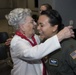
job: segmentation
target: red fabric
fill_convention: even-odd
[[[43,75],[47,75],[45,65],[44,60],[42,58],[43,68]]]
[[[26,36],[21,33],[22,32],[17,31],[16,34],[17,35],[26,40],[29,41],[32,46],[38,45],[37,44],[37,43],[34,37],[34,35],[32,36],[32,40],[34,43],[31,42]]]
[[[37,43],[34,37],[34,34],[32,37],[32,41],[35,43],[33,43],[24,35],[19,31],[17,31],[16,34],[17,35],[26,40],[29,42],[31,42],[29,43],[33,46],[37,45]],[[44,61],[42,59],[43,67],[43,75],[47,75],[46,73],[45,64],[44,66]]]

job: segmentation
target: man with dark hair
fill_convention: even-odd
[[[44,58],[46,67],[48,72],[48,75],[76,75],[76,40],[75,40],[71,38],[70,39],[64,40],[61,42],[61,49],[55,51]],[[46,37],[46,39],[55,35],[56,34],[64,27],[62,23],[62,19],[59,13],[55,10],[49,10],[45,11],[42,11],[38,21],[38,28],[40,35],[44,36],[45,39]]]

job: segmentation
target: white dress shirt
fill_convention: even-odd
[[[43,70],[43,65],[41,59],[42,58],[48,54],[52,52],[61,47],[56,34],[55,36],[54,36],[50,38],[43,43],[39,44],[41,45],[37,45],[33,47],[31,45],[27,40],[21,38],[20,36],[16,35],[15,35],[12,40],[11,42],[10,49],[11,56],[13,63],[13,68],[11,72],[11,75],[42,75],[43,73],[42,74]],[[37,35],[33,36],[35,37],[37,44],[41,43],[40,42],[40,40],[38,36]]]

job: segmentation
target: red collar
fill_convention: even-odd
[[[32,36],[32,39],[34,43],[31,42],[27,37],[23,35],[22,33],[19,31],[16,32],[16,35],[20,36],[22,38],[26,40],[33,46],[37,45],[37,43],[34,37],[34,35]],[[45,69],[44,63],[43,63],[43,75],[46,75],[46,69]],[[43,62],[43,61],[42,61]]]
[[[34,37],[34,34],[32,37],[32,41],[35,43],[33,43],[24,35],[19,31],[16,31],[16,35],[17,35],[26,40],[33,46],[37,45],[37,43]]]

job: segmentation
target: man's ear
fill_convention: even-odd
[[[55,25],[53,29],[53,33],[54,32],[58,30],[58,25]]]

